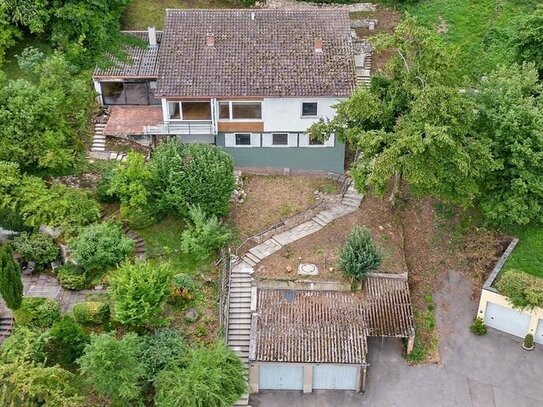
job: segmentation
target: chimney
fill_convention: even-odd
[[[157,47],[157,43],[156,28],[154,27],[148,27],[148,32],[149,46],[150,48],[154,48]]]
[[[255,21],[253,20],[255,20],[255,15],[256,17],[255,12],[251,12],[251,20]]]
[[[318,53],[322,53],[323,51],[323,43],[322,39],[316,39],[314,43],[315,52]]]
[[[206,43],[208,47],[213,47],[215,44],[215,38],[214,34],[210,33],[209,32],[206,36]]]

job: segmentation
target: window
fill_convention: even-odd
[[[316,102],[303,102],[302,105],[302,117],[317,117],[318,115],[318,103]]]
[[[251,134],[245,133],[237,133],[239,134],[235,134],[235,145],[238,146],[250,146],[251,144]]]
[[[219,118],[222,119],[230,119],[230,102],[219,102]]]
[[[272,145],[275,146],[288,146],[288,134],[286,133],[275,133],[273,134],[272,135]]]
[[[106,105],[139,105],[160,104],[160,100],[154,99],[154,91],[152,88],[152,82],[143,80],[144,81],[104,82],[100,83],[103,102]]]
[[[169,115],[170,119],[177,120],[211,120],[211,106],[210,102],[204,101],[189,101],[185,102],[168,102],[169,110]]]
[[[321,140],[309,137],[309,145],[311,146],[315,146],[324,145],[324,142]]]
[[[219,103],[219,118],[225,120],[260,120],[262,116],[262,104],[260,101],[256,102],[249,102],[223,101]]]
[[[103,100],[104,104],[125,104],[125,98],[123,93],[124,87],[122,82],[102,82],[101,84]]]

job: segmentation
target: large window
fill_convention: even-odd
[[[302,112],[301,116],[304,117],[317,117],[318,115],[318,103],[316,102],[303,102],[302,105]]]
[[[160,100],[154,98],[154,91],[152,88],[155,81],[134,81],[130,82],[100,82],[101,87],[103,102],[106,105],[149,105],[160,104]]]
[[[261,120],[262,116],[262,103],[259,101],[221,101],[219,104],[219,118],[225,120]]]
[[[169,111],[169,115],[170,119],[175,120],[211,120],[211,105],[209,101],[187,101],[179,102],[168,102]]]

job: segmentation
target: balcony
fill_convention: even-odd
[[[215,134],[214,127],[211,120],[194,121],[189,121],[166,122],[151,126],[146,126],[144,129],[144,134],[149,135],[211,135]]]

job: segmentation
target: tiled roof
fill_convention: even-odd
[[[203,97],[235,97],[252,96],[256,97],[323,96],[345,97],[351,94],[355,86],[355,67],[348,12],[341,10],[167,10],[165,28],[159,54],[159,78],[156,96]],[[322,52],[315,52],[315,43],[322,39]],[[207,34],[213,34],[214,46],[207,45]]]
[[[258,290],[256,327],[250,355],[251,360],[273,362],[364,364],[367,352],[367,334],[361,295],[349,292],[333,291],[278,290]]]
[[[367,351],[367,336],[408,337],[415,335],[413,313],[406,275],[382,274],[371,274],[365,279],[364,290],[358,292],[340,291],[322,291],[267,289],[257,290],[257,312],[253,316],[249,360],[265,362],[322,363],[361,364],[365,363]]]
[[[96,67],[93,76],[98,77],[135,77],[146,78],[158,76],[158,54],[160,47],[162,36],[162,32],[158,31],[156,33],[158,47],[149,47],[129,46],[125,47],[126,52],[128,57],[126,61],[122,61],[111,55],[112,65],[104,68]],[[148,31],[124,31],[123,33],[133,36],[148,43]]]

